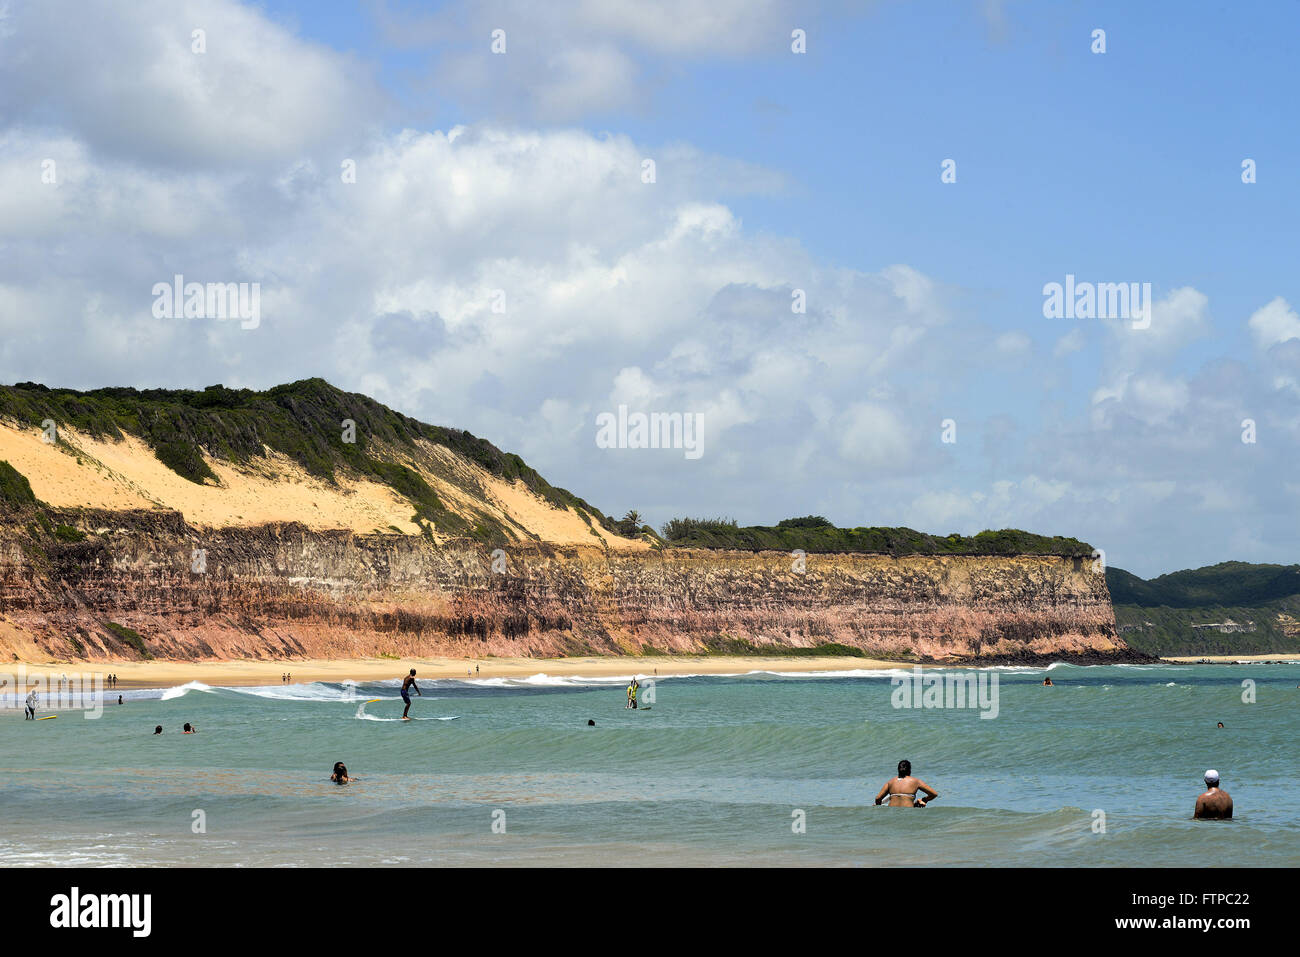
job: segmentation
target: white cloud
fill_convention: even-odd
[[[227,0],[137,0],[124,4],[87,4],[64,0],[22,0],[11,5],[7,33],[0,36],[0,113],[27,125],[73,130],[89,149],[108,155],[127,156],[166,165],[213,166],[256,160],[283,160],[325,145],[353,139],[356,128],[369,124],[383,99],[359,65],[342,55],[301,40],[250,7]],[[206,53],[193,52],[193,31],[205,30]]]
[[[1273,345],[1292,339],[1300,339],[1300,317],[1283,297],[1276,297],[1251,315],[1247,323],[1261,349],[1266,349]]]

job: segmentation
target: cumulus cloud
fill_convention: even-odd
[[[378,0],[370,6],[382,35],[390,44],[428,52],[435,87],[497,118],[565,121],[619,107],[644,108],[671,65],[709,59],[788,54],[795,27],[814,34],[824,2],[810,5],[788,0],[719,0],[709,3],[681,0],[650,4],[627,0],[554,0],[543,5],[522,0],[477,0],[451,3],[433,12],[386,0]],[[495,31],[499,48],[504,41],[504,53],[492,53]],[[854,6],[839,5],[843,12],[857,12]]]
[[[1300,338],[1300,317],[1284,298],[1277,297],[1251,315],[1248,321],[1248,325],[1258,345],[1265,349],[1277,344]]]
[[[475,430],[610,512],[636,507],[657,523],[675,515],[731,513],[753,523],[820,511],[841,524],[905,524],[943,533],[1009,525],[1088,538],[1139,572],[1225,557],[1219,543],[1232,535],[1255,550],[1230,557],[1287,560],[1295,490],[1279,484],[1300,438],[1300,321],[1281,298],[1224,326],[1259,347],[1248,360],[1206,358],[1190,348],[1216,330],[1207,295],[1187,286],[1163,294],[1145,331],[1124,322],[1075,327],[1041,346],[1033,329],[979,323],[969,294],[947,283],[943,268],[896,263],[871,270],[824,263],[795,240],[748,227],[729,197],[781,191],[783,179],[755,165],[681,144],[652,150],[628,136],[480,121],[444,130],[367,128],[365,118],[380,99],[355,63],[300,40],[248,8],[198,1],[92,14],[56,36],[49,5],[18,4],[0,41],[0,378],[72,386],[265,386],[317,374],[426,420]],[[599,41],[687,57],[706,53],[702,38],[735,24],[734,52],[759,51],[786,9],[774,3],[747,21],[730,5],[682,16],[681,32],[666,30],[637,4],[579,11]],[[254,331],[215,321],[154,318],[151,288],[177,274],[198,282],[260,282],[263,320]],[[600,450],[594,417],[623,403],[642,411],[697,413],[705,417],[705,456],[692,462],[671,450]],[[451,44],[463,23],[434,17],[422,42]],[[208,29],[208,62],[184,61],[193,24]],[[122,57],[94,56],[96,38],[122,39]],[[342,181],[337,147],[345,142],[357,179]],[[18,36],[44,46],[51,58],[15,53]],[[957,444],[941,443],[941,421],[958,419]],[[265,86],[265,110],[247,117],[248,98]],[[658,178],[643,183],[640,164],[653,151]],[[1258,443],[1241,442],[1243,419],[1257,422]],[[556,23],[573,25],[574,5],[560,5]],[[56,179],[42,180],[45,159],[55,160]]]
[[[101,154],[182,166],[218,166],[249,161],[283,161],[322,146],[350,140],[383,107],[383,98],[363,68],[342,54],[302,41],[252,8],[229,0],[135,0],[126,4],[87,4],[64,0],[11,0],[0,42],[0,113],[8,123],[75,131],[87,148]]]

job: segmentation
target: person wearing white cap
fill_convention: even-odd
[[[1233,803],[1231,797],[1219,787],[1220,777],[1218,770],[1210,769],[1205,772],[1204,778],[1207,790],[1197,798],[1195,807],[1194,818],[1199,819],[1231,819],[1233,812]]]

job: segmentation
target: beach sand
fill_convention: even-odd
[[[1300,654],[1274,653],[1270,654],[1244,655],[1200,655],[1169,657],[1161,657],[1162,661],[1174,663],[1197,663],[1204,662],[1229,664],[1239,662],[1286,661],[1300,661]]]
[[[251,686],[280,684],[282,674],[290,673],[294,684],[316,681],[339,682],[348,679],[367,681],[401,678],[412,668],[417,669],[417,678],[526,678],[534,675],[599,677],[636,675],[642,678],[686,674],[743,674],[753,671],[792,672],[873,669],[910,669],[911,663],[854,657],[677,656],[647,657],[601,657],[550,659],[520,658],[345,659],[331,660],[190,662],[167,661],[25,664],[25,672],[49,678],[117,674],[117,689],[170,688],[196,680],[210,686]],[[478,674],[467,675],[478,665]]]

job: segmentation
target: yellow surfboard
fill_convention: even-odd
[[[57,715],[44,716],[46,717],[37,718],[38,721],[49,720],[54,719],[58,717]]]

